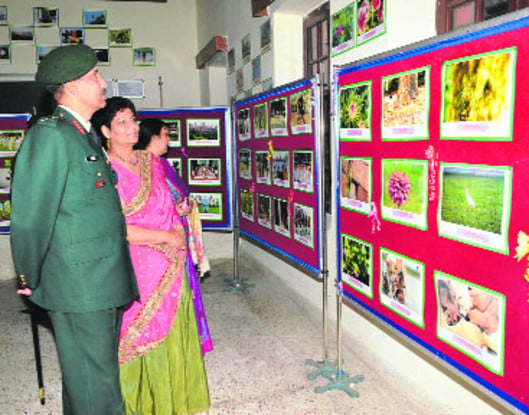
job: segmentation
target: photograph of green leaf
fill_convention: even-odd
[[[359,240],[355,239],[342,233],[342,273],[352,277],[367,286],[370,286],[371,275],[372,269],[371,265],[372,257],[372,251],[370,245],[363,243]]]
[[[342,87],[340,91],[340,128],[356,128],[363,129],[370,128],[371,96],[371,84],[365,83],[354,86]]]

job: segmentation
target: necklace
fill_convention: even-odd
[[[112,155],[118,159],[122,161],[131,165],[132,166],[137,166],[139,162],[139,160],[136,156],[136,159],[133,161],[128,160],[123,157],[117,153],[113,153]]]

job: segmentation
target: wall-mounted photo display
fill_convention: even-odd
[[[245,148],[239,149],[238,154],[238,161],[239,177],[248,180],[252,180],[252,150]]]
[[[183,171],[182,158],[176,157],[167,157],[167,161],[168,161],[171,167],[176,173],[179,177],[183,178]]]
[[[220,123],[219,119],[186,119],[187,133],[187,145],[190,147],[216,147],[220,146],[220,142],[219,127]]]
[[[228,74],[230,74],[234,72],[235,70],[235,51],[232,47],[232,49],[228,50],[227,54],[227,58]]]
[[[355,84],[340,87],[339,94],[339,136],[341,140],[360,141],[371,141],[371,122],[372,100],[371,92],[372,88],[372,80]]]
[[[163,121],[167,130],[170,140],[167,147],[181,147],[181,125],[179,119],[163,119]]]
[[[107,28],[107,10],[83,10],[83,26],[87,28]]]
[[[262,138],[269,137],[269,129],[268,123],[269,119],[268,114],[268,102],[264,102],[254,105],[253,110],[253,116],[254,138]]]
[[[4,155],[13,156],[17,152],[21,145],[25,134],[24,130],[0,130],[0,155]]]
[[[4,26],[8,24],[7,15],[7,6],[3,5],[0,5],[0,26]]]
[[[156,62],[156,49],[152,47],[142,47],[140,48],[133,48],[133,66],[155,66]]]
[[[242,67],[236,70],[236,85],[237,93],[242,93],[244,89],[244,75]]]
[[[340,206],[344,208],[353,210],[364,214],[368,214],[371,208],[372,194],[372,158],[340,156]]]
[[[271,159],[269,151],[262,151],[256,150],[255,153],[256,177],[256,183],[270,185],[271,183]]]
[[[371,244],[344,233],[341,233],[341,281],[356,290],[370,298],[373,298],[373,248]]]
[[[382,78],[382,100],[383,104],[382,113],[382,140],[425,140],[429,138],[429,98],[430,100],[429,81],[430,67],[425,67],[385,77]]]
[[[199,211],[199,215],[202,220],[215,221],[220,221],[223,219],[222,194],[220,193],[205,193],[191,192],[190,196],[197,204]]]
[[[252,60],[252,77],[253,85],[258,85],[261,81],[261,56],[259,55],[253,59]]]
[[[9,199],[3,199],[0,194],[0,233],[4,233],[9,230],[10,223],[11,207],[11,203]]]
[[[382,304],[412,323],[424,329],[424,310],[425,268],[425,264],[381,247],[380,250],[380,286],[379,288],[380,300]]]
[[[0,155],[0,194],[10,194],[10,190],[12,177],[11,172],[13,165],[13,155]]]
[[[357,45],[360,45],[377,37],[385,33],[386,30],[385,25],[385,0],[356,0],[357,2],[356,27]]]
[[[23,43],[32,44],[34,41],[34,27],[32,26],[16,25],[18,26],[9,26],[10,35],[10,39],[9,37],[11,43]]]
[[[51,9],[43,7],[33,7],[33,23],[35,27],[39,27],[58,26],[59,24],[59,8]]]
[[[85,29],[81,27],[62,27],[59,29],[60,45],[76,45],[85,43]]]
[[[355,3],[353,2],[333,14],[331,19],[332,25],[331,31],[332,35],[332,39],[331,50],[332,56],[336,56],[354,47],[354,43],[355,39],[354,35],[355,25]]]
[[[257,196],[257,208],[258,212],[257,214],[258,220],[258,224],[266,228],[271,229],[272,227],[272,209],[271,196],[266,194],[258,193]]]
[[[382,186],[381,215],[383,219],[403,224],[423,230],[427,230],[428,180],[428,168],[426,160],[401,159],[382,159]]]
[[[290,216],[288,206],[288,201],[285,199],[274,197],[274,231],[279,234],[288,238],[291,238],[290,221]]]
[[[453,276],[435,270],[434,275],[437,305],[437,337],[484,366],[489,370],[501,376],[503,375],[506,297],[502,294]]]
[[[444,62],[442,69],[441,135],[441,139],[505,141],[512,140],[513,136],[514,88],[515,88],[517,47],[504,49]]]
[[[11,49],[9,44],[0,44],[0,64],[5,63],[10,63],[11,61]]]
[[[272,38],[271,29],[271,19],[268,19],[267,21],[260,26],[260,33],[261,53],[263,54],[271,50],[271,36]]]
[[[249,63],[251,58],[251,38],[249,33],[242,38],[241,44],[242,58],[243,64]]]
[[[290,111],[291,115],[290,120],[291,134],[303,134],[312,132],[312,90],[309,88],[294,93],[290,95]]]
[[[245,219],[251,222],[254,222],[254,193],[247,189],[240,189],[240,202],[241,216]]]
[[[272,161],[272,180],[274,185],[281,187],[290,188],[290,155],[289,151],[280,150],[276,150],[273,154]]]
[[[440,235],[452,239],[472,245],[498,252],[508,254],[508,237],[510,220],[512,189],[512,166],[496,166],[447,163],[441,162],[440,167],[440,199],[438,213],[438,227]]]
[[[188,158],[188,183],[191,185],[199,185],[216,186],[221,185],[221,172],[220,165],[221,163],[220,158]]]
[[[109,47],[132,47],[132,28],[115,28],[113,29],[109,29],[108,33],[109,35]]]
[[[292,175],[293,183],[293,189],[305,192],[312,193],[314,192],[314,155],[312,150],[293,150],[293,171]]]
[[[293,217],[294,227],[294,240],[298,242],[311,248],[314,248],[314,210],[312,207],[298,203],[293,203],[294,219]]]
[[[288,136],[287,117],[287,98],[283,96],[270,101],[270,128],[272,136]]]
[[[251,126],[250,111],[248,107],[242,108],[237,111],[237,128],[239,140],[242,141],[247,140],[251,138]]]
[[[110,57],[109,48],[105,46],[106,47],[92,47],[93,50],[96,56],[98,61],[97,65],[102,66],[107,66],[111,64]]]

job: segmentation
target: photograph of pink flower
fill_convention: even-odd
[[[338,55],[354,47],[354,28],[355,24],[354,13],[354,1],[332,15],[332,56]]]
[[[357,45],[359,45],[375,38],[385,33],[385,0],[357,0],[357,28],[356,26]]]
[[[371,81],[342,86],[339,92],[339,102],[340,106],[339,110],[340,118],[340,139],[344,140],[359,141],[371,141],[371,110],[372,106],[371,89]]]

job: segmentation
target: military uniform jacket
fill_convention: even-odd
[[[32,289],[31,301],[47,309],[68,312],[82,312],[100,310],[123,306],[139,296],[126,239],[126,227],[112,172],[99,146],[93,143],[90,136],[69,112],[59,107],[52,117],[39,120],[28,132],[17,155],[12,185],[11,246],[15,267],[18,273],[24,276],[28,287]]]

